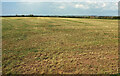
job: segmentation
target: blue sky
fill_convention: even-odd
[[[43,15],[91,15],[106,16],[117,16],[118,14],[118,2],[92,2],[88,1],[90,2],[2,2],[2,15],[9,15],[24,14],[28,14]]]

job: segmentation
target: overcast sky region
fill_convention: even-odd
[[[2,2],[2,15],[10,15],[23,14],[27,14],[42,15],[79,15],[81,16],[86,15],[90,15],[105,16],[118,16],[118,4],[117,0],[115,1],[110,0],[112,1],[110,2],[98,2],[94,1],[90,2],[91,1],[83,2],[27,2],[27,0],[26,1],[24,0],[23,1],[21,0],[21,2],[14,2],[15,1],[13,0],[13,2],[6,2]],[[30,0],[32,1],[34,0]]]
[[[1,0],[1,2],[119,2],[119,0]]]

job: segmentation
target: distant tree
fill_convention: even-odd
[[[90,16],[91,19],[94,19],[96,17],[94,16]]]
[[[111,18],[113,19],[119,19],[119,17],[115,16],[113,17]]]
[[[24,17],[24,15],[20,15],[23,17]]]
[[[28,15],[31,17],[33,17],[33,14]]]
[[[16,18],[18,16],[16,13]]]

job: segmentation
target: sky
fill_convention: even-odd
[[[97,1],[89,2],[91,1],[83,2],[35,2],[32,0],[34,2],[27,2],[27,0],[26,1],[16,2],[12,1],[14,2],[2,2],[2,15],[17,15],[15,14],[19,15],[23,14],[27,15],[25,14],[29,15],[27,14],[42,15],[77,15],[81,16],[85,15],[83,16],[88,15],[86,16],[90,15],[105,16],[118,16],[118,2],[95,2]]]
[[[119,0],[0,0],[3,2],[119,2]]]

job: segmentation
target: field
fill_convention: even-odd
[[[118,73],[118,22],[117,20],[107,19],[92,19],[70,18],[65,18],[45,17],[3,17],[2,20],[2,64],[3,74],[114,74]]]

